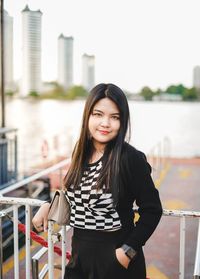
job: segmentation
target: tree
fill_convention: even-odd
[[[28,95],[28,96],[33,97],[38,97],[39,96],[38,92],[34,91],[30,91]]]
[[[183,100],[192,100],[190,101],[194,100],[197,100],[198,98],[198,93],[197,91],[194,87],[189,89],[186,88],[183,93]]]
[[[184,91],[185,91],[186,87],[185,87],[181,84],[177,85],[173,85],[169,86],[166,90],[166,93],[172,94],[183,95]]]
[[[161,95],[163,93],[162,89],[158,88],[154,93],[156,95]]]
[[[145,100],[152,100],[152,99],[155,94],[149,87],[145,86],[146,87],[143,87],[140,93],[140,95],[144,97]]]
[[[73,100],[77,98],[81,98],[79,97],[83,98],[87,97],[88,93],[84,87],[82,86],[74,86],[70,88],[67,92],[67,98]]]

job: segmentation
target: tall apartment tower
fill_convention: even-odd
[[[91,90],[94,87],[95,83],[95,56],[93,55],[83,54],[82,57],[82,83],[83,87],[87,90]]]
[[[62,33],[58,38],[58,74],[57,78],[58,84],[62,86],[65,90],[72,86],[73,84],[73,37],[65,37]]]
[[[41,76],[41,26],[42,12],[39,10],[35,11],[31,11],[27,4],[22,13],[22,55],[23,59],[22,64],[22,79],[21,90],[20,94],[23,98],[32,92],[37,92],[37,93],[41,92],[41,87],[42,83]]]
[[[193,70],[193,87],[197,88],[195,89],[200,89],[200,66],[195,66]]]
[[[9,16],[8,12],[4,10],[4,70],[5,92],[9,92],[13,91],[14,87],[13,74],[13,18],[10,16]]]

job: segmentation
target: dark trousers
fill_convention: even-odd
[[[118,261],[116,257],[115,250],[121,246],[128,232],[122,230],[110,232],[106,232],[87,230],[78,229],[74,228],[74,234],[72,238],[72,254],[71,258],[68,263],[65,270],[65,279],[146,279],[146,270],[144,257],[142,248],[138,253],[134,261],[131,261],[127,269],[122,266]]]

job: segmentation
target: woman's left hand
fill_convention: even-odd
[[[119,248],[115,250],[116,256],[116,257],[119,262],[124,268],[128,269],[128,266],[130,262],[130,259],[127,257],[122,248]]]

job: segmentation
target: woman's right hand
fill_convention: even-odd
[[[48,215],[50,204],[51,203],[44,203],[39,209],[35,215],[32,220],[33,225],[38,232],[45,231],[47,231],[48,227]]]

